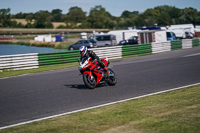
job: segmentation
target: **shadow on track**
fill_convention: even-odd
[[[84,90],[94,90],[92,89],[87,88],[84,84],[80,85],[81,84],[76,84],[70,85],[72,84],[68,84],[64,85],[64,86],[77,89]],[[94,88],[99,88],[107,86],[107,84],[99,84]]]
[[[77,89],[84,89],[82,90],[87,89],[88,89],[84,84],[82,85],[75,84],[71,85],[67,84],[69,85],[64,85],[64,86]]]

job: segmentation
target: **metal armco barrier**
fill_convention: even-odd
[[[159,43],[145,44],[125,45],[121,46],[105,47],[95,48],[89,49],[94,51],[100,58],[108,57],[108,59],[113,59],[122,58],[126,56],[137,55],[142,55],[151,54],[181,49],[191,48],[193,47],[200,46],[200,41],[199,37],[194,39],[187,39],[172,41],[163,42]],[[78,50],[74,50],[74,51],[61,52],[57,53],[44,53],[22,54],[16,55],[0,56],[0,71],[16,70],[25,69],[39,68],[41,66],[56,64],[68,63],[73,62],[77,62],[77,61],[80,57],[79,51]]]

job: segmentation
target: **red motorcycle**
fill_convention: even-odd
[[[115,74],[112,69],[108,68],[109,73],[107,76],[107,74],[104,70],[104,69],[99,66],[97,61],[95,60],[91,60],[91,57],[85,57],[79,62],[80,64],[79,69],[81,73],[83,76],[83,80],[86,86],[90,89],[94,89],[96,86],[97,85],[102,83],[106,83],[111,86],[113,86],[117,83],[117,79],[115,78]],[[104,58],[100,60],[104,63],[104,65],[108,67],[110,63],[108,60],[108,58]]]

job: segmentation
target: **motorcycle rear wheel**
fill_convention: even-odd
[[[107,84],[111,86],[114,86],[117,82],[117,78],[116,80],[115,74],[113,70],[109,68],[108,71],[110,71],[110,74],[113,74],[115,76],[108,76],[108,79],[106,81]]]
[[[93,76],[93,78],[89,75],[86,73],[84,73],[83,76],[83,80],[87,88],[88,87],[90,89],[94,89],[96,86],[96,80]]]

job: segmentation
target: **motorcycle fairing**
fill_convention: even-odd
[[[98,69],[98,68],[93,70],[95,71],[93,73],[96,75],[97,79],[96,84],[98,84],[101,80],[103,77],[103,69],[102,68]]]
[[[92,76],[92,72],[90,71],[84,71],[83,74],[87,73],[91,78]]]
[[[94,70],[93,74],[95,74],[97,81],[96,79],[96,84],[100,84],[99,83],[103,77],[103,73],[102,70],[104,69],[100,69],[98,72],[98,70]],[[84,71],[83,74],[87,73],[91,78],[93,76],[91,71]]]

